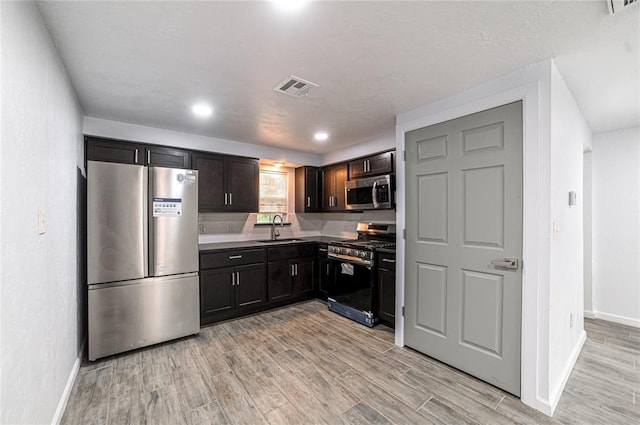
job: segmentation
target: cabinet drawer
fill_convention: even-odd
[[[200,269],[207,269],[240,265],[256,263],[261,263],[265,261],[265,250],[261,247],[260,249],[242,250],[236,250],[217,252],[204,252],[200,254]]]
[[[378,252],[377,254],[378,262],[377,264],[379,268],[382,268],[390,270],[396,270],[396,265],[395,263],[396,259],[395,254],[390,253]]]
[[[288,259],[306,257],[312,257],[316,255],[316,244],[312,243],[306,243],[302,244],[294,244],[267,248],[267,253],[268,261],[274,261]]]

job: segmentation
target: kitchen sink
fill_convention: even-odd
[[[284,238],[286,239],[281,239],[273,240],[269,239],[265,240],[258,240],[255,242],[268,243],[289,242],[297,242],[302,241],[302,239],[296,238]]]

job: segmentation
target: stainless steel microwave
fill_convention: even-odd
[[[394,207],[394,189],[393,185],[394,181],[392,175],[383,175],[374,177],[347,181],[345,185],[346,210],[390,209]]]

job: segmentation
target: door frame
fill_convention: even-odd
[[[509,75],[453,96],[397,116],[396,135],[396,148],[399,153],[405,149],[404,136],[406,132],[518,101],[523,101],[523,264],[522,287],[521,378],[521,401],[526,404],[548,415],[552,415],[554,405],[549,396],[549,281],[541,277],[548,276],[550,264],[549,258],[550,246],[547,233],[550,226],[550,200],[548,191],[542,190],[549,185],[550,143],[550,81],[549,62],[543,62],[526,73],[517,71]],[[397,224],[399,229],[405,229],[405,164],[400,154],[397,164],[396,174]],[[401,311],[404,304],[404,272],[396,274],[396,311]],[[395,344],[404,347],[404,318],[399,313],[396,317]],[[405,265],[405,246],[401,231],[397,239],[397,263]]]

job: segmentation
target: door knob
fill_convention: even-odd
[[[492,260],[491,263],[493,266],[498,267],[516,270],[519,268],[519,259],[507,258],[503,260]]]

